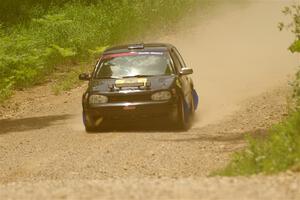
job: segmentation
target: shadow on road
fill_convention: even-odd
[[[203,134],[199,133],[199,135],[195,137],[196,136],[192,137],[188,135],[187,135],[183,138],[167,139],[163,139],[157,140],[155,141],[170,142],[200,142],[205,141],[224,142],[236,142],[240,141],[245,140],[246,136],[249,135],[255,138],[265,138],[268,134],[267,130],[263,129],[258,129],[256,130],[250,131],[237,133],[237,132],[232,133],[230,132],[214,134]]]
[[[119,120],[121,121],[117,121],[105,122],[102,124],[100,129],[94,132],[94,134],[100,133],[113,132],[132,132],[136,133],[155,132],[180,132],[180,130],[176,128],[176,126],[175,125],[170,123],[163,120],[147,120],[149,121],[144,120],[130,121],[124,120],[126,121]]]
[[[48,116],[34,117],[28,118],[12,119],[8,119],[0,120],[0,135],[2,134],[6,134],[12,132],[21,132],[33,130],[40,129],[50,126],[54,123],[56,123],[60,121],[65,120],[71,117],[70,115],[54,115],[52,116]]]

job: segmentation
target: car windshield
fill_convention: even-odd
[[[118,78],[131,77],[148,76],[169,75],[173,74],[173,71],[171,63],[169,54],[166,52],[131,52],[127,53],[113,54],[104,56],[100,64],[97,68],[95,75],[95,78]]]

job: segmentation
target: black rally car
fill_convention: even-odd
[[[80,74],[79,80],[89,80],[89,86],[82,99],[83,111],[83,120],[87,132],[94,131],[101,127],[103,120],[109,121],[147,118],[151,124],[151,119],[158,117],[162,120],[173,122],[178,128],[185,129],[189,127],[191,117],[198,105],[198,97],[193,85],[192,79],[188,76],[194,72],[191,68],[187,68],[179,52],[173,45],[167,44],[137,44],[133,45],[117,46],[106,50],[96,65],[92,74]]]

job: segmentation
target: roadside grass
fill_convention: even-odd
[[[83,82],[79,80],[79,74],[80,74],[84,72],[92,70],[91,69],[88,64],[84,63],[86,64],[81,64],[74,66],[68,66],[70,67],[64,69],[63,71],[55,72],[51,77],[54,81],[52,82],[54,82],[51,86],[52,90],[55,95],[58,95],[65,91],[68,91],[72,89],[77,86],[78,86]]]
[[[109,0],[105,1],[95,0],[93,4],[76,3],[71,1],[59,7],[54,5],[43,15],[38,17],[32,16],[24,23],[21,22],[8,27],[4,27],[0,25],[0,102],[11,96],[14,90],[29,87],[43,82],[47,76],[57,71],[57,66],[61,66],[62,63],[76,63],[87,62],[93,58],[98,57],[106,46],[117,44],[130,41],[140,42],[141,35],[157,30],[168,29],[184,15],[189,12],[199,2],[196,0],[167,0],[139,1],[135,0],[129,1],[117,1]],[[61,90],[69,89],[72,84],[76,82],[74,77],[80,69],[75,65],[70,71],[70,75],[66,75],[66,79],[56,86],[54,90],[57,94]],[[201,6],[206,6],[209,2],[208,0],[200,1]]]
[[[230,163],[223,169],[215,172],[211,175],[232,176],[244,176],[256,174],[261,173],[268,174],[272,174],[276,173],[290,169],[296,171],[300,171],[300,111],[295,111],[284,121],[276,125],[269,130],[269,135],[264,139],[256,139],[250,136],[251,135],[247,136],[248,147],[244,150],[240,152],[235,153]]]

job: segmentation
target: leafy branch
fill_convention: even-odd
[[[288,23],[286,23],[280,22],[278,26],[278,27],[280,31],[285,30],[283,29],[290,30],[294,35],[295,33],[295,40],[291,46],[289,48],[290,51],[294,53],[295,52],[300,52],[300,5],[294,5],[290,7],[285,7],[282,12],[287,16],[288,16],[292,17],[292,21]]]

